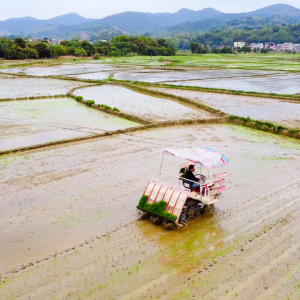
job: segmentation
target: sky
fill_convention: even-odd
[[[0,0],[0,4],[6,2],[1,5],[0,14],[0,20],[28,16],[34,17],[40,19],[46,19],[72,12],[77,13],[87,18],[94,18],[98,19],[110,15],[127,11],[152,12],[168,12],[172,13],[184,8],[199,10],[209,7],[228,13],[230,12],[234,13],[251,11],[274,4],[283,3],[291,5],[300,8],[300,1],[298,0],[275,0],[254,0],[248,1],[226,0],[212,0],[208,1],[200,0],[153,0],[149,1],[139,0],[115,0],[111,1],[103,0],[53,0],[49,1],[33,0],[14,0],[10,1]]]

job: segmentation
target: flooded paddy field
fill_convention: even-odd
[[[77,96],[81,96],[86,100],[94,100],[96,104],[104,104],[109,106],[118,108],[122,112],[143,118],[149,121],[164,121],[169,120],[192,119],[207,119],[216,117],[205,111],[185,106],[176,102],[175,101],[139,93],[123,87],[107,85],[99,86],[78,89],[73,93]]]
[[[158,56],[151,58],[148,56],[141,56],[125,57],[107,58],[101,61],[103,63],[116,64],[138,65],[158,67],[162,65],[162,60],[167,62],[168,67],[174,66],[187,67],[215,68],[232,69],[264,70],[277,71],[293,71],[300,72],[299,59],[299,54],[277,53],[271,53],[267,55],[254,53],[250,54],[241,54],[237,55],[233,54],[202,54],[188,55],[180,56],[180,55],[164,57]]]
[[[242,91],[251,92],[268,93],[285,94],[295,94],[300,93],[300,87],[299,82],[300,78],[300,74],[285,74],[287,75],[282,75],[252,78],[227,78],[215,80],[208,80],[172,82],[168,82],[168,84],[176,85],[189,86],[197,86],[206,88],[210,88],[225,89]]]
[[[147,74],[123,72],[118,73],[114,74],[114,79],[121,80],[140,81],[153,83],[158,82],[172,81],[181,80],[188,80],[203,79],[229,77],[254,76],[271,75],[277,72],[266,71],[244,70],[222,70],[208,70],[172,72],[163,72],[152,74]]]
[[[0,271],[2,278],[0,285],[0,298],[9,299],[156,299],[189,299],[193,298],[214,299],[284,299],[288,295],[290,299],[297,299],[299,230],[299,199],[300,147],[298,141],[235,126],[225,125],[202,125],[159,129],[104,138],[11,155],[0,158],[0,186],[2,191],[0,217],[1,243],[5,245],[0,257]],[[192,221],[185,230],[168,232],[147,221],[138,221],[135,207],[149,179],[155,178],[158,174],[163,148],[175,149],[207,146],[225,154],[230,162],[225,171],[231,172],[231,188],[216,205],[216,212]],[[169,157],[165,160],[164,169],[176,175],[183,160]]]
[[[115,65],[106,64],[88,63],[79,63],[75,64],[66,64],[58,65],[43,67],[28,67],[8,69],[4,69],[0,71],[0,72],[10,74],[8,73],[17,74],[22,74],[38,76],[64,75],[79,74],[89,73],[94,72],[100,72],[107,71],[125,69],[129,68],[126,66],[121,66],[121,68]],[[142,67],[136,66],[131,66],[130,69],[139,69]]]
[[[39,97],[48,96],[65,95],[71,90],[77,87],[85,86],[90,84],[80,82],[59,80],[55,79],[37,78],[27,78],[13,77],[8,76],[4,77],[0,77],[0,99],[11,99],[33,97]]]
[[[57,141],[86,136],[91,136],[108,131],[123,129],[139,125],[139,124],[111,115],[101,112],[77,102],[71,98],[60,98],[58,99],[46,99],[22,101],[10,101],[0,102],[0,126],[1,130],[0,135],[0,151],[13,149]]]
[[[187,98],[197,102],[203,103],[211,107],[215,108],[232,115],[236,115],[244,117],[250,116],[252,119],[257,120],[271,121],[271,122],[293,128],[300,128],[300,101],[294,101],[246,96],[241,96],[225,94],[200,92],[201,91],[195,91],[175,89],[163,88],[147,88],[147,89]]]
[[[144,76],[149,73],[153,76],[153,74],[162,73],[168,73],[164,70],[154,69],[134,69],[132,70],[128,70],[120,72],[120,70],[112,70],[109,72],[94,72],[85,74],[75,75],[69,75],[69,77],[84,79],[97,80],[102,80],[107,79],[110,75],[114,75],[114,78],[119,80],[124,77],[125,78],[132,78],[136,76]],[[130,79],[122,79],[125,80],[132,80]],[[170,70],[170,74],[172,74],[171,72]],[[134,80],[136,79],[131,79]]]

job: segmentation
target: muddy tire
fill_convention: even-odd
[[[211,205],[205,205],[203,208],[202,213],[203,215],[206,214],[215,212],[215,208],[213,204]]]
[[[156,225],[161,225],[163,223],[163,219],[159,217],[154,217],[152,220],[152,222]]]
[[[175,223],[169,222],[164,222],[163,225],[164,229],[170,231],[172,231],[176,229],[177,227]]]
[[[146,212],[142,212],[141,214],[140,212],[139,220],[146,220],[150,218],[150,214]]]
[[[187,220],[190,220],[188,221],[195,219],[197,217],[197,213],[196,210],[192,209],[187,213]]]
[[[209,206],[209,211],[210,213],[214,213],[216,210],[214,205],[212,204],[210,205]]]
[[[202,214],[204,215],[208,213],[209,213],[209,206],[207,205],[205,205],[202,210]]]

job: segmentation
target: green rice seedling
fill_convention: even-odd
[[[95,102],[94,100],[87,100],[86,103],[89,107],[90,106],[96,103]]]
[[[117,108],[115,107],[111,110],[118,112],[119,112],[121,111]]]
[[[146,211],[151,212],[157,215],[167,219],[173,222],[175,222],[177,218],[178,217],[165,211],[167,204],[166,202],[162,201],[151,204],[147,203],[148,197],[149,196],[143,195],[137,207],[142,210]]]
[[[83,99],[83,97],[81,96],[77,96],[76,99],[78,101],[82,101]]]

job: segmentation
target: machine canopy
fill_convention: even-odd
[[[229,163],[228,159],[223,155],[219,153],[217,153],[209,148],[204,148],[202,149],[195,149],[173,150],[165,150],[164,152],[174,156],[180,157],[185,159],[195,164],[199,164],[203,167],[210,169],[211,168],[216,168],[221,167]]]

